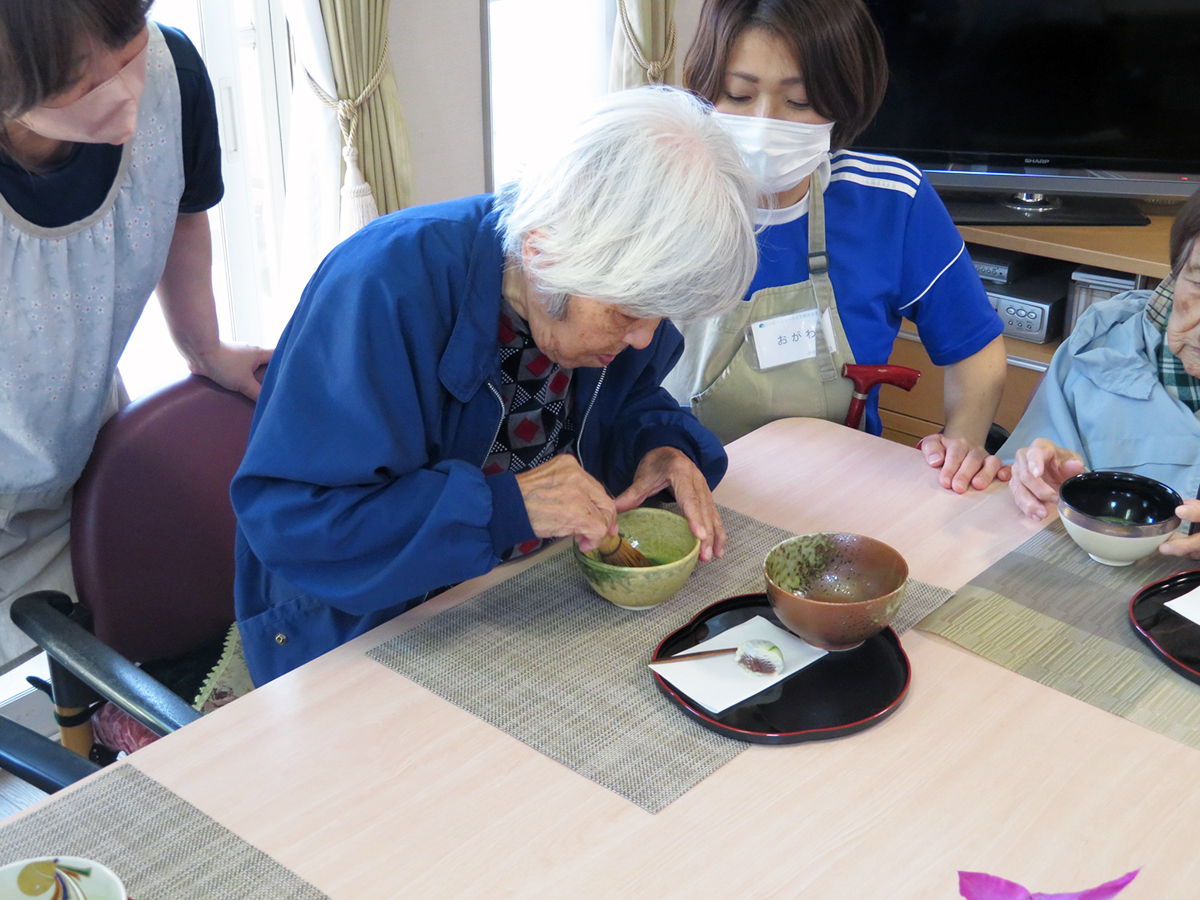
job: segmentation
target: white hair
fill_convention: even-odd
[[[607,95],[570,138],[565,150],[541,165],[533,165],[501,190],[498,200],[506,255],[523,263],[550,316],[564,317],[569,294],[618,305],[629,315],[690,320],[724,313],[743,298],[757,266],[754,219],[757,189],[729,135],[715,119],[709,104],[682,90],[649,85]]]

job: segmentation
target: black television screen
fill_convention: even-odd
[[[885,38],[891,78],[882,108],[870,129],[856,143],[856,148],[897,154],[930,171],[934,185],[1027,191],[1111,193],[1132,196],[1183,196],[1191,192],[1200,169],[1200,0],[866,0]]]

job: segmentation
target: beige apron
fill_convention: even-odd
[[[815,173],[809,189],[809,281],[760,290],[725,316],[679,325],[686,341],[684,355],[663,384],[684,405],[690,405],[700,421],[725,444],[775,419],[797,416],[844,421],[853,394],[853,383],[841,376],[842,366],[855,361],[838,313],[834,291],[828,275],[822,188]],[[816,356],[761,369],[750,328],[756,323],[806,310],[817,310],[826,327],[815,328]],[[826,337],[827,330],[834,338],[832,348]]]

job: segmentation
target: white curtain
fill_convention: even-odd
[[[307,82],[304,71],[330,96],[338,96],[319,0],[282,0],[295,48],[297,67],[293,80],[286,174],[285,211],[281,247],[279,300],[274,325],[278,334],[292,313],[307,282],[329,250],[338,242],[342,169],[342,138],[336,111],[322,104]]]
[[[617,0],[618,13],[614,31],[610,71],[609,90],[614,91],[651,83],[674,83],[676,31],[674,17],[674,0]]]

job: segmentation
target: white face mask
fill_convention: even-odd
[[[17,117],[17,121],[32,131],[54,140],[89,143],[125,144],[136,132],[138,108],[146,77],[147,45],[116,74],[81,97],[65,106],[56,108],[36,107]]]
[[[761,180],[763,193],[778,194],[794,188],[815,171],[830,149],[830,138],[834,123],[818,124],[804,124],[757,116],[745,116],[717,112],[716,117],[731,134],[746,165]]]

